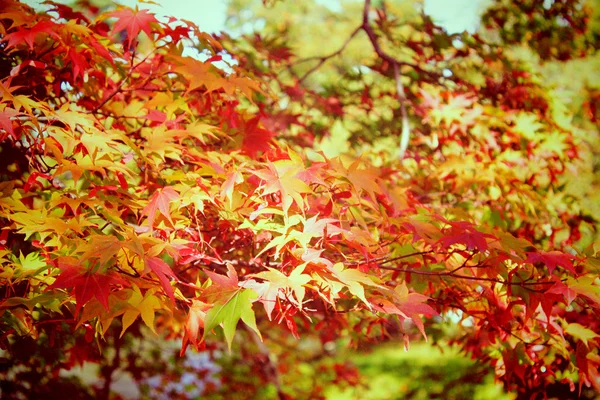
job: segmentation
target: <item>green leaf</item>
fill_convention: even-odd
[[[18,261],[23,270],[23,273],[30,275],[36,275],[48,267],[44,259],[36,252],[33,252],[24,257],[21,252]]]
[[[224,302],[219,302],[212,307],[207,313],[204,322],[205,327],[204,331],[203,340],[209,330],[210,331],[221,323],[229,349],[231,352],[231,345],[237,325],[240,319],[250,328],[262,338],[261,334],[256,325],[256,321],[254,312],[252,308],[252,301],[258,298],[258,294],[250,289],[241,289],[235,293]]]
[[[588,341],[596,339],[600,336],[590,329],[586,328],[578,323],[570,323],[565,330],[565,332],[578,339],[585,343],[586,346],[588,346]]]

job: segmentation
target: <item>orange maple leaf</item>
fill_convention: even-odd
[[[173,224],[170,213],[169,207],[171,201],[179,199],[179,194],[171,187],[166,187],[161,190],[156,191],[152,196],[146,207],[142,211],[142,215],[146,215],[151,229],[153,228],[157,210]]]

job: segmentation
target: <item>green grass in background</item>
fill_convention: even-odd
[[[407,353],[400,342],[376,347],[373,351],[353,354],[349,357],[360,369],[365,386],[343,390],[337,387],[330,387],[327,391],[327,398],[331,400],[348,400],[352,399],[379,400],[410,399],[418,400],[439,399],[497,400],[513,400],[515,395],[504,393],[501,385],[495,383],[492,371],[485,369],[474,361],[449,348],[441,349],[425,343],[415,343]]]

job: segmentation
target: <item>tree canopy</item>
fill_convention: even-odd
[[[600,392],[600,302],[598,132],[600,8],[592,0],[531,1],[495,0],[485,9],[478,32],[449,34],[423,12],[421,1],[348,1],[336,12],[314,2],[232,0],[230,7],[230,33],[210,35],[188,20],[160,19],[143,7],[101,6],[82,0],[75,8],[48,1],[49,12],[39,13],[17,0],[0,2],[0,347],[3,352],[1,394],[21,398],[49,393],[58,373],[86,361],[104,363],[101,372],[106,383],[98,397],[109,398],[113,371],[126,367],[139,382],[154,368],[137,360],[135,346],[161,337],[182,339],[181,356],[200,350],[227,350],[252,364],[252,382],[233,366],[226,388],[233,393],[255,393],[268,384],[277,398],[317,398],[323,396],[321,382],[305,388],[286,385],[299,357],[324,357],[335,348],[399,338],[408,350],[412,341],[449,342],[495,370],[496,379],[523,398],[544,398],[552,388],[567,387],[574,395]],[[352,366],[322,363],[322,377],[343,385],[358,384]],[[313,338],[312,354],[301,355],[302,342]],[[210,395],[211,385],[193,393]]]

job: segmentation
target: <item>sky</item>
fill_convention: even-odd
[[[201,30],[208,32],[217,32],[223,30],[225,26],[227,0],[153,0],[161,5],[141,4],[134,0],[120,0],[121,4],[133,7],[138,4],[142,8],[147,8],[158,15],[172,16],[189,20],[197,24]],[[461,32],[465,30],[473,31],[476,27],[479,19],[479,13],[483,0],[425,0],[425,12],[450,33]],[[340,9],[340,0],[318,0],[316,1],[334,10]],[[25,4],[36,5],[44,0],[25,0]],[[61,3],[69,3],[68,0],[57,0]],[[285,0],[289,2],[298,0]]]

